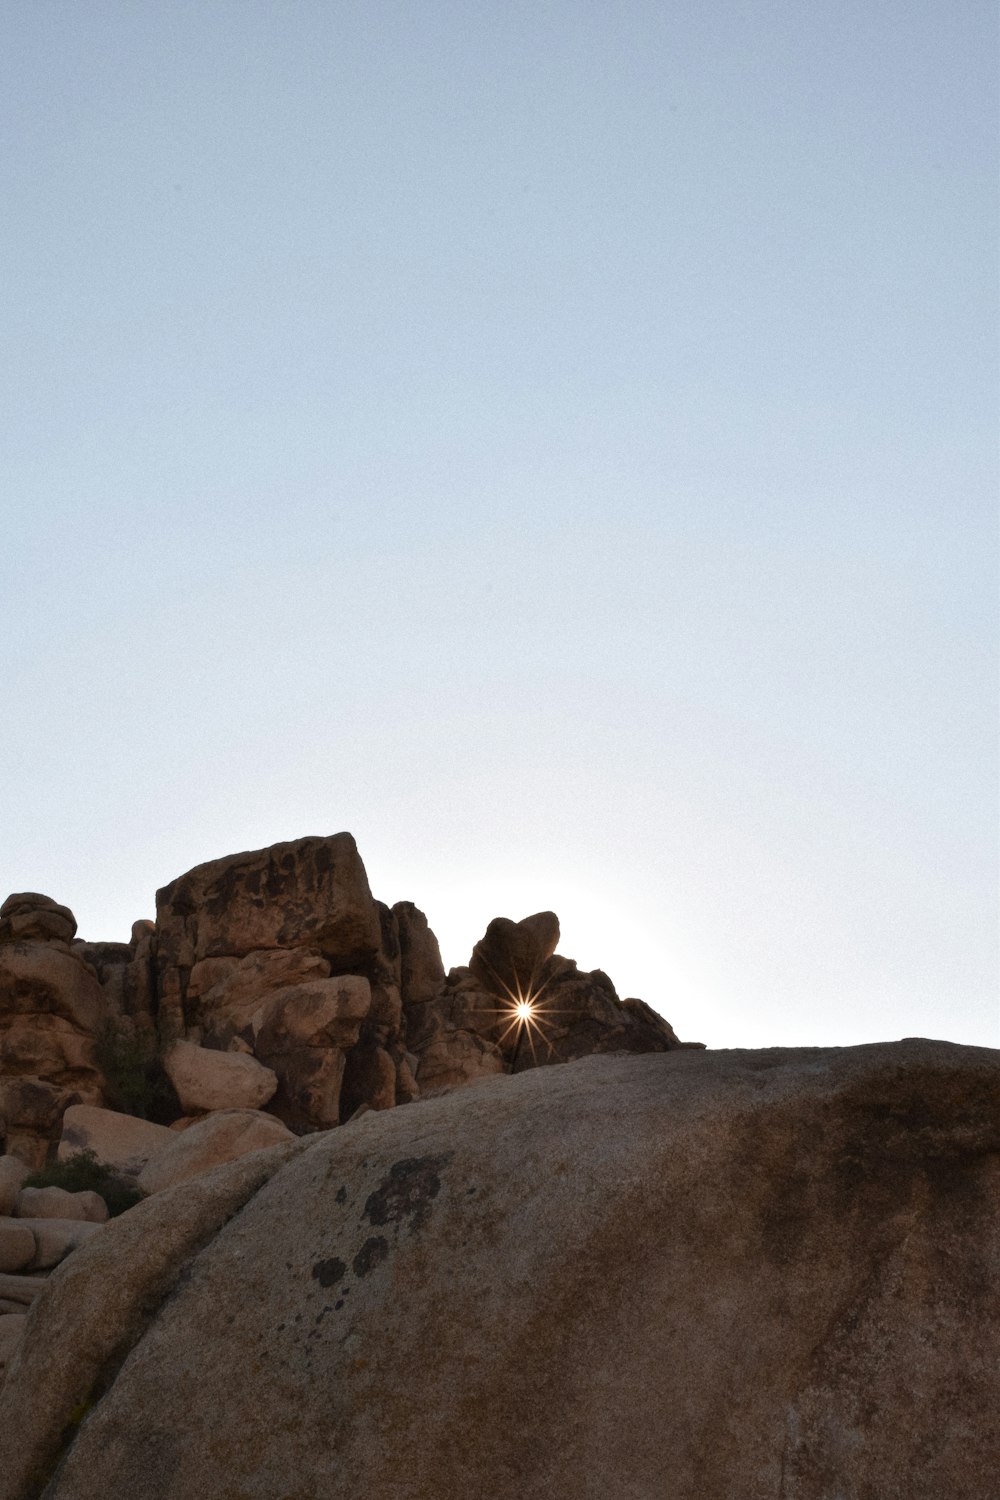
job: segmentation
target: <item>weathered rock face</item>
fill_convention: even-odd
[[[0,1127],[8,1151],[15,1151],[32,1165],[41,1165],[52,1141],[57,1138],[62,1115],[68,1104],[102,1100],[103,1078],[97,1059],[94,1037],[102,1019],[101,987],[94,973],[60,938],[49,941],[0,941]]]
[[[39,1297],[0,1398],[0,1498],[27,1500],[33,1482],[55,1471],[47,1500],[275,1500],[489,1496],[494,1500],[577,1500],[581,1496],[723,1500],[982,1500],[994,1493],[1000,1446],[995,1374],[1000,1351],[1000,1053],[915,1041],[849,1049],[602,1057],[479,1086],[364,1119],[275,1158],[268,1175],[254,1156],[139,1206],[76,1252]],[[68,1419],[110,1383],[77,1430]]]
[[[310,838],[228,857],[198,866],[157,893],[157,960],[162,1004],[183,1006],[191,969],[204,959],[239,959],[261,950],[290,949],[318,953],[340,971],[371,961],[380,949],[380,924],[363,865],[351,834],[343,833],[327,838]]]
[[[483,938],[475,945],[469,968],[482,989],[509,1000],[527,997],[541,990],[551,976],[547,966],[558,944],[560,931],[557,916],[551,912],[540,912],[516,922],[501,917],[491,921]]]
[[[429,927],[426,915],[410,902],[397,902],[391,910],[396,922],[399,941],[399,983],[404,1004],[425,1001],[433,998],[444,986],[445,972],[437,939]]]
[[[294,1139],[290,1131],[271,1115],[255,1110],[234,1109],[215,1112],[174,1137],[171,1143],[150,1160],[139,1175],[138,1186],[144,1194],[155,1194],[191,1179],[223,1163]]]
[[[0,906],[0,943],[13,942],[45,942],[54,941],[69,942],[75,935],[77,924],[72,912],[49,897],[36,893],[11,894]]]
[[[493,1073],[514,1072],[603,1052],[668,1050],[693,1045],[681,1043],[669,1025],[641,1000],[620,1000],[609,977],[601,971],[580,972],[574,962],[555,953],[560,928],[554,912],[540,912],[517,923],[501,917],[493,920],[473,951],[469,967],[454,969],[431,999],[407,1004],[407,1042],[418,1058],[417,1079],[422,1092],[455,1087]],[[518,1013],[519,1000],[531,1007],[527,1018]]]
[[[111,1167],[124,1176],[135,1178],[151,1158],[173,1143],[173,1133],[165,1127],[118,1112],[92,1106],[71,1106],[64,1115],[57,1159],[65,1160],[81,1152],[92,1152],[100,1163]]]
[[[70,1104],[103,1102],[109,1085],[102,1063],[101,1044],[116,1026],[152,1031],[154,1004],[151,967],[153,928],[151,923],[135,923],[130,943],[86,943],[74,939],[77,924],[71,911],[45,896],[30,893],[9,897],[0,913],[0,1139],[27,1162],[40,1166],[58,1137],[62,1115]]]
[[[179,1040],[169,1050],[164,1059],[164,1067],[175,1089],[182,1109],[189,1113],[228,1109],[258,1109],[266,1105],[276,1090],[278,1081],[275,1074],[247,1053],[212,1050]]]

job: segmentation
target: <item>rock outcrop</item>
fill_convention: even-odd
[[[26,1318],[0,1340],[12,1352],[0,1401],[0,1500],[179,1500],[324,1500],[488,1496],[493,1500],[652,1500],[986,1500],[1000,1470],[1000,1416],[995,1387],[1000,1345],[1000,1053],[914,1040],[848,1049],[602,1056],[483,1083],[245,1157],[149,1200],[103,1228],[51,1275]]]
[[[95,1129],[107,1131],[107,1109],[154,1127],[176,1125],[214,1110],[262,1109],[296,1133],[329,1129],[366,1110],[380,1111],[488,1076],[609,1051],[666,1051],[682,1046],[668,1024],[643,1002],[620,999],[602,971],[585,974],[555,952],[560,928],[553,912],[491,922],[466,967],[445,974],[439,946],[423,912],[407,900],[390,907],[373,899],[362,860],[350,833],[313,837],[203,863],[156,893],[156,922],[136,921],[129,943],[81,941],[72,912],[45,895],[12,895],[0,909],[0,1146],[32,1166],[92,1143],[64,1119],[83,1121],[80,1109],[96,1109]],[[511,1008],[520,997],[531,1013],[519,1018]]]

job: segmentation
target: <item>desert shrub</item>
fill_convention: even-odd
[[[99,1161],[94,1151],[88,1148],[80,1151],[64,1160],[52,1162],[30,1175],[23,1186],[37,1188],[56,1186],[71,1192],[95,1191],[105,1200],[111,1217],[117,1216],[141,1201],[142,1195],[139,1190],[116,1174],[112,1168]]]
[[[108,1103],[114,1108],[137,1117],[163,1123],[171,1122],[181,1113],[176,1094],[163,1068],[162,1057],[168,1045],[167,1039],[149,1030],[139,1029],[127,1018],[108,1018],[95,1035],[97,1059],[107,1081]]]

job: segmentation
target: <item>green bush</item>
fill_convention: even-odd
[[[128,1019],[110,1018],[101,1027],[95,1037],[98,1063],[107,1081],[108,1100],[111,1107],[140,1118],[168,1124],[180,1114],[175,1092],[162,1067],[162,1056],[167,1047],[167,1039],[159,1037],[151,1031],[139,1030]]]
[[[139,1190],[115,1174],[112,1168],[99,1161],[93,1149],[85,1149],[64,1160],[54,1162],[31,1174],[24,1182],[24,1187],[41,1188],[55,1186],[71,1192],[95,1191],[105,1200],[111,1217],[116,1217],[142,1200]]]

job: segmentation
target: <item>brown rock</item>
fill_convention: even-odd
[[[104,1224],[109,1215],[106,1202],[98,1193],[88,1190],[72,1192],[56,1186],[40,1188],[23,1187],[17,1197],[15,1212],[19,1218],[75,1220]]]
[[[34,1165],[41,1165],[58,1131],[62,1112],[69,1103],[101,1102],[105,1079],[98,1063],[94,1037],[102,1018],[102,992],[95,973],[65,942],[9,941],[0,945],[0,1115],[8,1151],[15,1151]]]
[[[403,901],[393,905],[392,913],[396,920],[399,939],[400,957],[401,988],[404,1005],[432,999],[444,986],[445,974],[437,938],[429,927],[426,916],[413,903]]]
[[[182,1108],[189,1113],[204,1111],[236,1109],[260,1109],[273,1097],[278,1084],[277,1076],[251,1056],[240,1052],[223,1052],[208,1049],[180,1040],[167,1053],[164,1059],[164,1068],[176,1092]]]
[[[371,1006],[371,991],[368,981],[361,976],[345,975],[313,981],[273,992],[256,1011],[251,1022],[255,1052],[276,1074],[280,1085],[271,1107],[275,1115],[297,1130],[327,1129],[337,1124],[340,1118],[340,1092],[347,1050],[357,1042],[361,1024]]]
[[[0,1118],[5,1121],[8,1133],[14,1129],[32,1133],[40,1138],[45,1138],[61,1119],[66,1100],[65,1091],[36,1077],[0,1078]]]
[[[19,1159],[9,1155],[2,1155],[0,1159],[0,1216],[6,1217],[13,1214],[17,1198],[25,1179],[30,1175],[31,1168]]]
[[[57,1265],[96,1234],[103,1232],[104,1224],[88,1221],[45,1218],[19,1218],[13,1222],[30,1230],[35,1240],[35,1254],[25,1269],[36,1271],[49,1269]]]
[[[154,1194],[186,1182],[203,1173],[247,1154],[293,1141],[294,1137],[282,1123],[271,1115],[251,1110],[227,1110],[213,1113],[173,1138],[170,1146],[151,1160],[139,1175],[138,1187],[145,1194]]]
[[[470,965],[472,975],[481,987],[501,997],[509,998],[532,995],[546,978],[546,963],[553,956],[559,937],[559,920],[553,912],[540,912],[516,922],[500,917],[491,921],[483,937],[474,947]]]
[[[28,1267],[35,1258],[37,1247],[35,1237],[29,1226],[21,1224],[14,1218],[0,1218],[0,1273],[7,1274],[16,1273]]]
[[[247,1024],[254,1011],[268,995],[281,988],[328,977],[331,965],[313,949],[255,950],[241,959],[223,958],[201,960],[192,970],[187,991],[188,1014],[192,1021],[202,1025],[210,1036],[227,1035]]]
[[[333,978],[313,981],[275,991],[265,1001],[253,1019],[255,1050],[260,1057],[270,1059],[304,1046],[345,1048],[357,1041],[360,1024],[368,1013],[371,1003],[370,985],[364,977],[353,975],[343,975]]]
[[[0,1497],[10,1500],[37,1486],[42,1475],[47,1478],[62,1444],[64,1428],[76,1425],[102,1377],[143,1333],[150,1315],[173,1288],[192,1258],[298,1148],[298,1142],[251,1155],[158,1196],[110,1222],[103,1236],[70,1257],[50,1283],[40,1277],[0,1276],[0,1295],[28,1304],[46,1292],[44,1302],[34,1309],[33,1324],[38,1343],[47,1349],[45,1371],[33,1367],[25,1385],[19,1380],[17,1367],[1,1398],[16,1415],[13,1421],[0,1420]]]
[[[398,989],[401,984],[401,956],[399,926],[395,913],[383,902],[375,901],[380,923],[380,961],[387,971],[387,979]]]
[[[351,1117],[363,1103],[373,1110],[383,1110],[395,1107],[397,1088],[397,1066],[391,1055],[375,1041],[354,1046],[347,1056],[340,1098],[340,1117],[342,1121]]]
[[[404,1110],[366,1114],[362,1128],[331,1132],[298,1154],[207,1244],[203,1226],[136,1294],[133,1283],[174,1228],[184,1195],[140,1205],[69,1260],[42,1297],[0,1401],[0,1498],[14,1500],[60,1456],[48,1500],[186,1500],[195,1495],[271,1500],[293,1485],[302,1496],[489,1496],[491,1500],[575,1500],[584,1495],[688,1500],[835,1500],[981,1500],[994,1492],[1000,1442],[994,1377],[1000,1355],[998,1181],[1000,1056],[986,1050],[910,1041],[877,1047],[607,1057],[491,1082]],[[103,1371],[111,1383],[66,1447],[60,1435]],[[141,1235],[115,1234],[141,1214]]]
[[[279,1079],[279,1088],[271,1104],[271,1112],[298,1134],[333,1128],[340,1121],[340,1098],[346,1058],[345,1052],[337,1047],[303,1047],[272,1057],[270,1061]]]
[[[52,941],[69,942],[75,935],[77,924],[72,912],[49,897],[35,893],[11,894],[0,906],[0,943],[33,941],[46,942]]]
[[[416,1079],[422,1097],[431,1092],[457,1088],[504,1071],[503,1059],[497,1046],[476,1033],[461,1030],[443,1032],[438,1039],[430,1043],[421,1053]]]
[[[195,964],[209,958],[243,956],[260,949],[310,948],[341,969],[370,961],[380,949],[380,923],[361,860],[351,834],[343,833],[324,838],[308,838],[209,862],[180,877],[157,893],[157,958],[162,1002],[168,1010],[181,1011],[185,1003],[187,978]]]
[[[62,1017],[83,1033],[94,1035],[104,1016],[100,985],[93,971],[74,953],[69,950],[38,942],[17,942],[0,945],[0,1024],[8,1024],[11,1017],[17,1015],[49,1014]]]
[[[371,1003],[368,1018],[378,1037],[383,1044],[399,1033],[403,1018],[403,1007],[401,994],[396,984],[386,979],[382,973],[371,979]]]
[[[89,1106],[75,1106],[67,1109],[63,1117],[62,1132],[57,1154],[59,1160],[63,1161],[82,1151],[93,1151],[98,1160],[126,1176],[136,1176],[148,1162],[176,1139],[168,1128],[115,1111]]]
[[[152,934],[147,930],[152,924],[138,922],[133,925],[133,940],[129,943],[75,941],[71,951],[93,969],[102,989],[102,1009],[105,1017],[125,1016],[151,1018],[154,1010],[153,993]]]

